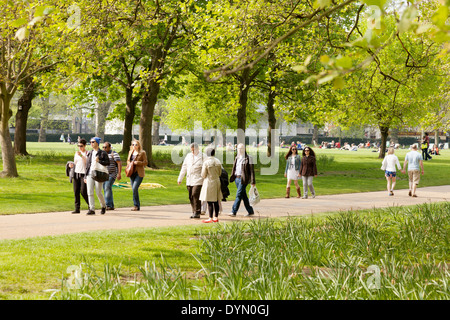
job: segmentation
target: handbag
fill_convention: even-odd
[[[109,174],[108,169],[107,167],[102,165],[98,162],[95,162],[94,165],[93,171],[92,169],[91,175],[92,179],[98,182],[104,182],[109,180]]]
[[[125,172],[127,177],[131,177],[134,173],[136,169],[133,161],[131,161],[126,167]]]
[[[249,201],[251,206],[253,206],[260,202],[260,196],[258,191],[256,187],[257,186],[251,186],[250,190],[249,191],[249,197],[248,195]]]

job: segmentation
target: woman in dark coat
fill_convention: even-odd
[[[314,151],[308,146],[303,149],[301,162],[300,173],[301,177],[302,175],[304,194],[303,199],[308,199],[308,186],[310,191],[313,198],[315,197],[315,192],[313,184],[313,177],[317,177],[316,157]]]

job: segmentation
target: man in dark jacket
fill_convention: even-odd
[[[255,175],[254,171],[253,160],[245,151],[245,147],[243,144],[239,144],[237,148],[238,154],[234,162],[233,167],[230,178],[230,182],[235,182],[237,190],[235,201],[232,207],[232,212],[228,215],[235,217],[241,202],[243,200],[247,212],[246,216],[250,216],[254,214],[254,210],[250,204],[246,191],[246,188],[249,183],[253,186],[255,186]]]
[[[95,214],[95,209],[94,186],[98,198],[102,206],[101,214],[105,214],[106,210],[106,203],[104,197],[102,193],[103,186],[103,182],[95,181],[92,177],[92,172],[94,169],[96,161],[97,162],[102,165],[107,167],[110,163],[108,154],[104,151],[99,148],[101,138],[95,137],[90,139],[91,146],[94,150],[89,150],[86,155],[87,159],[86,163],[86,167],[85,182],[87,186],[87,190],[89,202],[89,209],[86,215],[91,215]]]

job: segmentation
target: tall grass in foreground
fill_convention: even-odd
[[[375,210],[369,213],[347,212],[320,218],[293,218],[274,220],[253,220],[247,223],[220,224],[213,227],[209,233],[201,236],[197,257],[200,267],[198,273],[189,275],[163,262],[160,266],[148,263],[140,269],[141,274],[123,275],[119,267],[106,265],[102,275],[97,275],[94,270],[85,270],[79,288],[68,289],[66,285],[52,293],[51,299],[255,299],[283,300],[302,299],[450,299],[448,262],[449,252],[449,223],[450,203],[420,205],[410,208],[394,208]]]

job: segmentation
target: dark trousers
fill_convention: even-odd
[[[219,203],[218,201],[212,202],[208,201],[208,207],[209,217],[212,218],[213,218],[213,213],[215,218],[216,217],[217,219],[219,212]]]
[[[202,186],[203,185],[197,185],[195,186],[187,186],[187,187],[189,194],[189,198],[193,213],[196,215],[200,215],[201,213],[201,202],[199,199]]]
[[[428,150],[428,148],[424,148],[423,150],[422,148],[422,156],[423,160],[427,160],[433,158],[429,155]]]
[[[74,192],[75,200],[75,209],[80,209],[80,193],[88,205],[89,207],[89,203],[87,191],[87,187],[84,181],[84,179],[85,175],[83,174],[78,173],[74,173],[74,176],[72,180]]]

